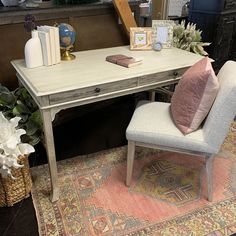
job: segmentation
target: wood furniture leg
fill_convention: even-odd
[[[213,172],[212,174],[213,165],[214,155],[208,155],[210,156],[206,156],[206,172],[207,182],[207,186],[208,200],[211,201],[212,201],[213,195]]]
[[[155,97],[156,93],[153,89],[152,91],[149,91],[149,99],[152,103],[153,102],[155,101]]]
[[[48,162],[50,174],[51,186],[51,196],[50,198],[53,203],[59,199],[59,190],[58,181],[57,168],[55,151],[54,140],[52,124],[52,119],[50,109],[45,109],[41,110],[41,114],[43,122],[44,132],[45,143],[46,147]]]
[[[129,140],[128,143],[127,160],[127,168],[126,185],[129,187],[130,186],[132,177],[133,167],[134,158],[135,150],[135,142]]]

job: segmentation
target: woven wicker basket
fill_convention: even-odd
[[[29,193],[31,192],[32,185],[32,181],[29,169],[28,157],[26,156],[20,156],[19,159],[18,163],[25,165],[21,168],[17,168],[19,169],[12,168],[12,175],[17,179],[12,179],[11,177],[3,178],[2,178],[0,174],[0,207],[9,206],[11,206],[25,198],[29,197]]]

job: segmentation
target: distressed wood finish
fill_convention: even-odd
[[[11,63],[15,68],[20,76],[20,81],[22,78],[27,86],[37,98],[48,96],[52,98],[58,94],[58,105],[63,103],[59,99],[65,100],[61,95],[70,94],[76,91],[78,92],[82,89],[90,89],[99,86],[109,86],[109,83],[114,83],[117,85],[118,91],[120,91],[119,86],[123,87],[122,83],[129,83],[128,80],[137,79],[139,84],[134,88],[130,89],[130,93],[135,92],[139,87],[143,86],[158,85],[169,80],[174,83],[186,69],[202,58],[201,56],[175,48],[167,49],[160,52],[150,51],[130,51],[127,46],[111,48],[85,51],[74,53],[76,57],[75,61],[67,62],[63,61],[59,64],[47,67],[41,67],[33,69],[26,69],[24,60],[15,60]],[[126,68],[105,61],[106,56],[114,54],[123,54],[137,58],[143,58],[143,64],[132,68]]]
[[[155,97],[156,93],[154,89],[154,91],[152,90],[150,91],[149,92],[149,99],[152,103],[153,102],[155,101]]]
[[[183,74],[187,69],[189,67],[184,67],[186,68],[176,69],[164,72],[153,74],[147,77],[147,76],[140,77],[139,80],[139,85],[143,85],[155,83],[160,83],[164,81],[166,82],[169,81],[172,83],[173,83],[179,80]]]
[[[54,141],[52,125],[51,119],[52,121],[50,110],[41,110],[41,115],[43,123],[44,133],[45,139],[44,139],[46,147],[47,152],[49,169],[50,173],[51,181],[51,191],[52,189],[51,197],[51,201],[54,202],[58,200],[59,196],[58,176],[57,173],[56,155],[55,152]]]
[[[135,151],[135,142],[133,141],[128,141],[128,145],[127,158],[127,168],[126,185],[129,187],[130,186],[132,178],[133,166]]]
[[[98,85],[89,87],[90,88],[84,88],[75,90],[69,93],[65,92],[64,93],[54,94],[50,96],[50,104],[57,104],[59,99],[62,102],[67,102],[73,100],[89,97],[97,96],[113,92],[127,89],[137,87],[138,83],[137,79],[135,77],[134,79],[124,80],[126,81],[121,81],[118,83],[114,82],[105,84]]]
[[[51,177],[52,195],[52,200],[55,201],[59,198],[59,191],[57,181],[57,172],[56,161],[52,128],[52,122],[57,112],[64,109],[116,97],[157,88],[161,86],[176,83],[186,69],[202,58],[201,56],[174,48],[160,51],[162,52],[148,51],[130,51],[127,46],[77,52],[75,61],[61,62],[60,64],[48,67],[41,67],[33,69],[26,69],[24,60],[14,60],[12,64],[17,72],[17,76],[20,82],[29,92],[37,103],[41,111],[44,124],[46,148],[47,148],[48,160]],[[115,54],[123,54],[137,58],[142,57],[144,63],[136,67],[128,68],[122,67],[105,61],[106,56]]]
[[[212,201],[213,197],[213,165],[214,155],[207,155],[206,158],[206,169],[207,183],[208,199],[210,201]]]

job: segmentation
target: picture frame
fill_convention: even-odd
[[[171,48],[173,44],[173,31],[174,21],[170,20],[154,20],[152,21],[153,37],[153,42],[156,43],[158,42],[162,44],[162,48]]]
[[[152,31],[152,27],[131,27],[130,30],[130,50],[152,50],[152,35],[153,35]]]

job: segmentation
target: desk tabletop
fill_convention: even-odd
[[[59,64],[48,67],[44,66],[32,69],[26,68],[24,60],[16,60],[12,61],[12,64],[22,79],[36,96],[43,96],[73,90],[80,88],[84,88],[103,84],[147,75],[182,68],[188,67],[192,65],[202,58],[202,56],[175,48],[165,49],[159,52],[153,51],[130,51],[128,46],[117,47],[76,52],[75,51],[76,59],[72,61],[63,61]],[[106,56],[114,54],[123,54],[125,55],[143,59],[143,64],[134,67],[127,68],[105,61]]]

